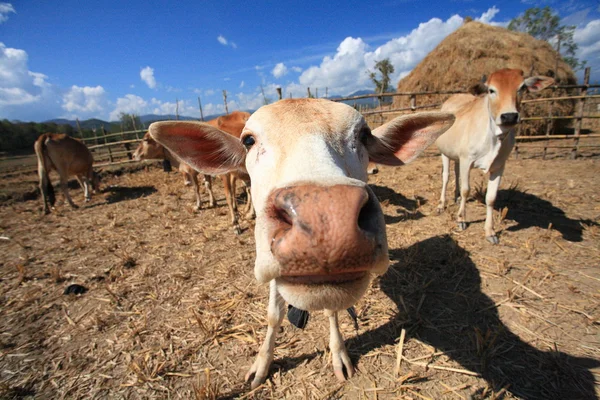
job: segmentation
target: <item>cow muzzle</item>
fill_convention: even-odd
[[[269,236],[271,240],[271,251],[280,266],[280,279],[287,283],[307,285],[316,284],[334,285],[365,279],[367,275],[384,273],[387,268],[388,262],[384,220],[378,201],[368,187],[343,185],[325,186],[307,184],[273,190],[268,199],[267,217],[269,221]]]

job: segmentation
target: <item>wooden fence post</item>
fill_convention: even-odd
[[[76,118],[76,125],[81,139],[84,139],[82,131],[80,125],[79,120],[80,119]]]
[[[203,121],[204,121],[203,112],[202,108],[201,101],[200,97],[198,95],[198,102],[200,113],[200,120]]]
[[[108,143],[106,136],[106,130],[105,130],[103,125],[101,125],[101,129],[103,134],[104,141],[104,145]],[[109,155],[109,162],[112,163],[113,163],[113,158],[111,148],[110,146],[107,146],[107,148]]]
[[[281,100],[282,98],[282,89],[281,87],[277,87],[276,90],[278,95],[278,99]]]
[[[223,90],[223,97],[224,103],[226,114],[229,114],[228,110],[227,99],[227,94],[226,90]]]
[[[553,123],[552,116],[552,107],[554,103],[553,101],[549,101],[548,104],[548,115],[550,119],[548,121],[546,132],[546,138],[547,136],[546,144],[543,150],[543,154],[542,158],[545,160],[546,159],[547,151],[548,146],[550,141],[549,137],[551,133]]]
[[[587,94],[587,85],[589,85],[590,73],[590,67],[586,67],[584,75],[584,87],[580,91],[580,95],[582,98],[578,100],[577,109],[577,120],[575,124],[574,141],[574,146],[571,152],[571,159],[576,159],[579,146],[579,140],[581,132],[583,117],[584,110],[585,106],[585,97]]]
[[[411,111],[413,111],[413,113],[416,109],[416,95],[414,94],[410,96],[410,103]]]
[[[307,87],[307,96],[308,98],[312,98],[312,96],[311,92],[310,87]]]
[[[177,120],[179,119],[179,115],[178,110],[179,109],[178,98],[176,98],[176,102],[175,119]]]

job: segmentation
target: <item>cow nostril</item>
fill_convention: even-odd
[[[357,222],[358,226],[362,231],[370,233],[375,233],[378,227],[376,215],[378,210],[376,204],[369,193],[366,193],[368,197],[365,203],[362,207],[359,213]]]

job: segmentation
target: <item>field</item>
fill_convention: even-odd
[[[75,211],[60,203],[53,214],[42,216],[35,188],[35,174],[3,179],[0,221],[0,398],[169,398],[412,399],[600,399],[600,160],[597,155],[575,160],[510,159],[496,206],[500,245],[486,243],[483,231],[485,208],[480,202],[481,190],[474,190],[467,211],[469,226],[463,233],[456,230],[453,203],[441,216],[435,212],[439,196],[441,164],[432,154],[400,169],[384,168],[369,181],[382,203],[388,230],[391,267],[357,304],[358,331],[347,314],[340,317],[346,344],[359,373],[343,384],[334,378],[328,351],[328,321],[321,313],[313,313],[305,330],[299,330],[285,321],[277,340],[274,363],[268,382],[253,391],[242,380],[265,336],[268,287],[256,283],[253,274],[253,221],[243,221],[243,235],[235,236],[230,226],[221,185],[216,183],[217,208],[193,211],[193,193],[176,173],[166,174],[157,166],[104,173],[102,192],[84,205],[82,191],[74,185],[70,191],[81,208]],[[82,294],[63,294],[70,284],[80,284],[89,290]],[[482,174],[474,170],[471,181],[474,187],[484,182]]]

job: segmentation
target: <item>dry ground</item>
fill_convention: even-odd
[[[75,201],[83,206],[77,211],[60,204],[52,215],[40,216],[40,200],[6,201],[0,208],[0,395],[6,398],[316,398],[496,399],[500,398],[589,399],[600,398],[600,225],[600,159],[510,160],[497,202],[500,243],[496,247],[485,242],[483,230],[484,206],[475,200],[468,203],[468,230],[457,233],[453,217],[455,205],[441,215],[435,214],[440,184],[440,163],[438,157],[425,157],[401,169],[385,168],[369,182],[382,202],[388,228],[391,268],[357,305],[359,328],[356,332],[348,315],[340,316],[350,354],[359,369],[357,375],[341,385],[333,376],[328,353],[328,322],[321,313],[314,313],[303,332],[285,322],[278,337],[274,364],[268,382],[253,392],[242,381],[265,335],[267,287],[256,283],[253,276],[253,223],[244,222],[244,234],[235,237],[229,225],[221,185],[217,185],[218,208],[193,212],[193,194],[176,173],[166,174],[159,168],[105,177],[103,192],[84,206],[81,189],[72,189]],[[76,283],[89,289],[82,295],[63,295],[66,286]],[[472,183],[482,183],[481,173],[473,172]],[[33,174],[25,186],[35,187]],[[5,181],[3,191],[17,184]]]

